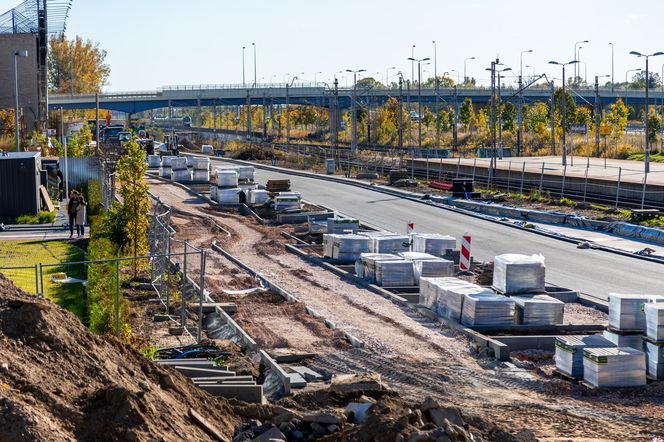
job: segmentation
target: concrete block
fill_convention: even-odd
[[[225,383],[239,381],[253,381],[254,379],[252,376],[249,375],[245,376],[228,376],[206,377],[201,377],[189,378],[195,383],[203,382],[206,383],[215,383],[213,382],[221,383]]]
[[[209,368],[213,369],[220,368],[226,370],[228,369],[226,367],[220,366],[215,365],[214,361],[195,361],[179,360],[174,361],[155,361],[161,366],[167,366],[172,367],[179,366],[195,368]]]
[[[212,302],[203,302],[203,313],[205,314],[214,312],[217,307],[221,308],[224,311],[229,314],[233,314],[237,312],[237,307],[235,303],[231,302],[224,303]],[[196,309],[198,308],[198,303],[193,301],[192,307]]]
[[[529,349],[546,350],[555,350],[555,344],[556,336],[536,335],[534,336],[492,336],[491,338],[508,346],[510,351]]]
[[[228,398],[233,398],[250,403],[256,403],[260,404],[263,403],[263,389],[262,385],[236,385],[214,384],[200,384],[199,388],[213,395]]]
[[[174,366],[175,369],[187,377],[191,378],[198,377],[216,377],[231,376],[235,376],[235,371],[228,371],[221,368],[217,369],[213,368],[200,368],[184,366]]]
[[[283,433],[276,427],[274,427],[261,434],[257,437],[251,440],[253,442],[279,442],[283,441],[284,442],[288,440]]]
[[[309,382],[316,381],[322,381],[324,376],[304,366],[290,366],[291,370],[303,376],[305,380]]]
[[[282,383],[284,387],[284,394],[288,396],[291,392],[291,380],[289,376],[285,371],[268,353],[263,350],[259,351],[262,360],[264,364],[265,364],[275,371]]]
[[[287,373],[288,379],[289,377],[290,387],[293,388],[303,388],[305,387],[307,383],[304,377],[297,373]]]

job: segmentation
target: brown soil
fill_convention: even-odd
[[[215,424],[220,433],[230,436],[239,421],[225,400],[206,395],[175,371],[158,367],[114,338],[92,335],[75,316],[47,300],[38,299],[19,290],[0,275],[0,439],[4,441],[49,440],[109,441],[114,440],[152,441],[157,440],[211,440],[210,436],[188,417],[191,408]]]
[[[234,233],[232,237],[210,233],[196,239],[201,246],[209,247],[215,239],[222,247],[290,292],[340,328],[362,340],[366,346],[360,349],[320,351],[310,366],[323,373],[377,373],[407,398],[413,399],[431,395],[441,398],[492,421],[511,431],[530,429],[539,437],[551,440],[642,440],[664,432],[664,421],[661,417],[664,408],[659,395],[664,385],[610,393],[611,402],[557,379],[553,379],[532,367],[500,363],[485,357],[483,349],[477,349],[464,338],[416,314],[289,253],[280,253],[273,257],[258,250],[257,246],[267,238],[283,243],[284,239],[279,236],[280,229],[261,226],[252,219],[227,214],[207,208],[207,204],[176,187],[152,180],[149,184],[165,203],[195,215],[208,214],[218,223]],[[301,340],[311,332],[303,326],[291,331]],[[303,322],[306,315],[292,317]]]

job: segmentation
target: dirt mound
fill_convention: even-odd
[[[192,409],[214,424],[222,434],[231,434],[239,421],[224,400],[212,397],[199,390],[178,373],[157,366],[113,338],[92,335],[75,316],[46,300],[38,299],[21,291],[0,274],[0,423],[1,441],[33,440],[137,440],[210,440],[210,436],[189,417]]]

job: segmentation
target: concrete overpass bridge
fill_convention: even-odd
[[[289,104],[331,107],[336,99],[340,108],[350,108],[353,88],[339,88],[336,92],[326,84],[296,84],[290,87],[284,84],[262,85],[255,87],[232,85],[171,86],[152,91],[117,92],[99,94],[100,108],[133,114],[155,109],[206,106],[236,106],[249,104],[256,105],[282,105]],[[440,88],[438,92],[438,100],[441,106],[460,103],[468,97],[476,104],[487,104],[491,98],[491,90],[485,88]],[[95,95],[49,95],[49,110],[64,109],[89,109],[95,107]],[[640,106],[645,105],[645,91],[617,90],[612,93],[610,89],[600,88],[599,97],[602,107],[611,104],[621,97],[627,105]],[[401,94],[396,88],[380,89],[368,89],[358,88],[357,93],[358,102],[363,105],[375,106],[383,104],[391,97],[396,98]],[[544,102],[550,99],[551,92],[550,88],[530,88],[523,92],[524,103]],[[592,104],[595,100],[595,89],[578,89],[571,92],[577,104]],[[421,101],[426,104],[436,103],[436,92],[433,88],[421,89]],[[516,103],[518,99],[515,88],[503,88],[501,92],[502,100]],[[418,90],[403,88],[403,101],[417,102]],[[657,91],[650,91],[650,104],[660,105],[664,104],[664,93]]]

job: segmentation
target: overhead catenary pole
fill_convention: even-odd
[[[246,87],[245,76],[245,51],[246,47],[244,46],[242,46],[242,84],[243,88]]]
[[[595,130],[595,156],[599,158],[600,152],[600,128],[601,122],[600,107],[599,84],[599,76],[595,76]]]
[[[353,73],[354,77],[353,78],[354,82],[353,83],[352,97],[351,108],[351,153],[356,154],[358,146],[357,139],[357,74],[365,71],[365,69],[353,70],[347,68],[346,72]]]
[[[615,92],[615,86],[614,88],[615,83],[614,72],[614,44],[612,43],[608,43],[611,47],[611,92]]]
[[[257,86],[257,66],[256,61],[257,63],[256,52],[256,44],[252,42],[253,50],[254,73],[254,78],[253,87],[256,88]]]
[[[436,124],[436,148],[440,148],[440,122],[439,99],[439,82],[437,74],[437,45],[435,40],[432,42],[434,46],[434,84],[435,102]]]
[[[562,109],[562,140],[562,164],[565,168],[567,164],[566,132],[567,121],[566,116],[566,93],[565,86],[566,82],[565,73],[565,66],[572,64],[577,65],[579,61],[575,59],[567,63],[562,63],[555,61],[549,61],[549,64],[558,65],[562,67],[562,101],[561,105]],[[577,43],[585,43],[588,41],[583,41]],[[576,52],[576,45],[575,50]],[[553,98],[552,101],[553,104]]]
[[[551,135],[551,154],[555,156],[556,155],[555,132],[555,87],[553,78],[550,82],[551,96],[550,110],[551,124],[551,129],[550,127]]]

